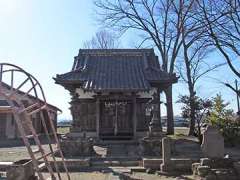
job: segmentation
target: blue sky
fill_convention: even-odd
[[[52,78],[57,74],[65,73],[71,69],[73,57],[77,55],[79,50],[82,46],[84,41],[88,40],[92,37],[99,27],[98,23],[94,19],[94,7],[92,1],[88,0],[20,0],[0,0],[0,62],[9,62],[20,66],[35,76],[40,81],[43,86],[48,102],[57,106],[63,110],[63,112],[58,119],[70,119],[69,103],[70,97],[68,92],[60,86],[55,84]],[[235,94],[222,85],[219,81],[228,82],[233,82],[234,78],[227,65],[210,74],[198,83],[197,92],[203,97],[209,98],[213,96],[217,93],[221,93],[226,100],[231,103],[231,107],[236,109]],[[130,32],[121,37],[121,47],[127,48],[132,47],[136,44],[137,33]],[[179,82],[173,89],[174,95],[173,101],[175,102],[179,94],[187,93],[187,86]],[[209,61],[222,61],[222,58],[216,53],[209,57]],[[180,104],[174,104],[175,115],[180,113]],[[165,108],[161,114],[165,114]]]

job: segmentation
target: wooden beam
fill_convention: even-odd
[[[99,126],[100,122],[100,101],[98,97],[96,100],[96,128],[97,138],[99,138],[99,134],[100,124]]]
[[[94,95],[94,97],[99,99],[102,100],[132,100],[133,96],[138,97],[136,94],[131,95],[119,94],[109,94],[107,95]]]
[[[136,101],[136,96],[133,96],[133,129],[134,139],[136,137],[137,127],[137,119],[136,112],[137,108],[136,110],[137,106]]]

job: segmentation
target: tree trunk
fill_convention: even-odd
[[[195,125],[195,107],[194,100],[195,94],[192,87],[189,87],[190,97],[190,120],[189,127],[189,131],[188,135],[191,136],[189,135],[194,135]]]
[[[166,96],[167,108],[167,134],[171,135],[174,134],[174,118],[173,111],[172,96],[172,86],[170,86],[165,92]]]
[[[189,131],[188,135],[194,135],[195,123],[195,97],[194,84],[192,75],[191,70],[192,72],[191,65],[191,61],[188,56],[188,47],[185,42],[185,36],[183,33],[183,42],[184,58],[186,69],[187,83],[188,85],[190,105],[190,118],[189,127]]]

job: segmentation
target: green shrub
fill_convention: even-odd
[[[219,129],[223,136],[225,141],[225,144],[228,145],[233,146],[240,143],[240,122],[236,120],[236,119],[234,116],[233,110],[227,108],[228,104],[229,103],[224,103],[224,100],[223,100],[221,95],[217,94],[218,95],[214,98],[213,99],[213,105],[208,117],[207,116],[207,121],[211,124]]]

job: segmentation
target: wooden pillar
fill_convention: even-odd
[[[100,101],[98,97],[96,100],[96,128],[97,138],[99,138],[99,131],[100,125],[99,127],[100,121]]]
[[[136,101],[136,97],[134,94],[133,99],[133,131],[134,139],[136,137],[137,129],[137,113],[136,115],[137,107]]]

